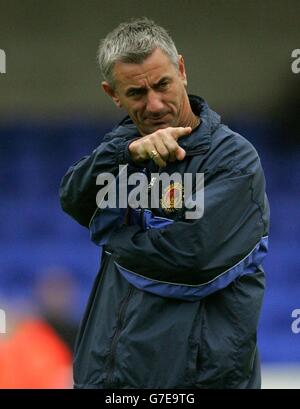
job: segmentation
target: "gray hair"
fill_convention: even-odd
[[[126,63],[133,63],[140,64],[153,53],[155,49],[159,48],[169,57],[171,62],[178,68],[178,52],[172,39],[164,28],[156,24],[150,19],[144,17],[122,23],[105,37],[100,43],[98,51],[98,60],[103,77],[109,84],[113,88],[115,88],[115,79],[113,73],[114,64],[118,61]]]

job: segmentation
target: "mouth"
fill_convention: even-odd
[[[157,117],[147,117],[145,120],[146,122],[155,123],[155,124],[160,123],[164,123],[166,119],[166,116],[169,114],[164,114],[164,115]]]

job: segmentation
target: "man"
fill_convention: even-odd
[[[103,249],[101,264],[78,335],[74,357],[75,388],[260,388],[260,365],[256,342],[257,325],[264,291],[264,274],[261,263],[267,251],[267,242],[269,213],[263,173],[258,155],[252,145],[241,136],[220,123],[220,118],[202,98],[186,94],[187,81],[183,57],[177,53],[174,43],[165,30],[146,18],[121,24],[102,41],[99,51],[99,60],[104,79],[101,85],[117,106],[125,109],[129,115],[108,134],[90,156],[86,157],[69,169],[62,181],[60,194],[63,209],[83,225],[90,228],[92,240]],[[167,189],[159,189],[160,195],[157,206],[149,204],[147,208],[103,208],[96,198],[99,188],[96,183],[97,177],[108,173],[117,176],[117,182],[109,185],[108,191],[120,183],[124,168],[130,175],[138,173],[147,176],[149,198],[160,174],[194,175],[191,200],[197,195],[196,174],[204,174],[204,213],[196,218],[187,216],[187,191],[181,183],[171,182]],[[178,198],[184,198],[184,206],[175,206]]]

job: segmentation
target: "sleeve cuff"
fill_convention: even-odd
[[[141,231],[140,227],[135,225],[135,226],[122,225],[122,226],[115,230],[110,236],[106,245],[105,246],[105,250],[109,252],[117,257],[118,249],[121,247],[122,243],[127,242],[129,238],[130,236],[130,238],[140,231]]]
[[[129,145],[135,140],[140,139],[138,138],[134,138],[129,141],[127,140],[122,143],[119,148],[118,155],[118,160],[119,164],[128,164],[132,166],[133,167],[141,169],[145,167],[148,164],[149,160],[147,160],[138,164],[132,160],[129,149]]]

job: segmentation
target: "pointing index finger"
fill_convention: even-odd
[[[183,136],[187,136],[188,135],[192,132],[192,128],[190,127],[176,127],[175,129],[174,127],[174,131],[173,135],[175,140]]]

